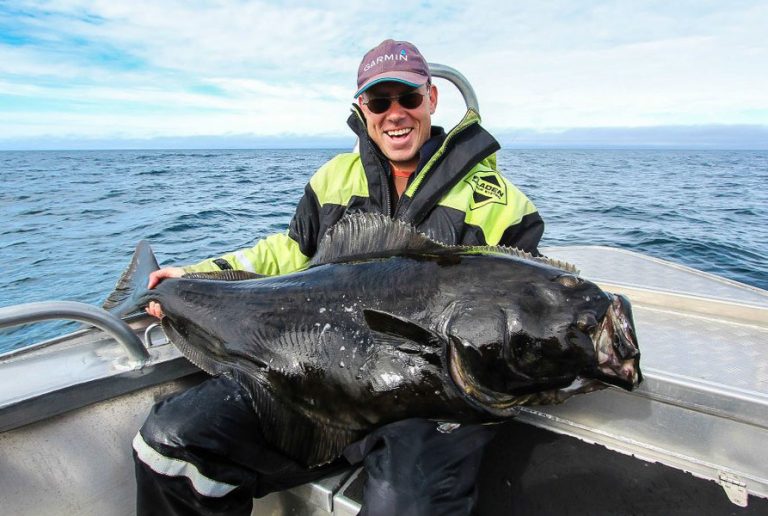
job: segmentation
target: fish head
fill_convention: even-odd
[[[549,270],[529,284],[530,288],[516,304],[516,309],[508,311],[509,339],[506,354],[510,368],[533,378],[548,381],[559,379],[566,381],[575,375],[592,378],[630,390],[639,384],[641,377],[639,367],[639,351],[630,302],[626,297],[605,292],[594,283],[569,272]]]
[[[636,333],[631,304],[627,297],[619,294],[606,294],[610,300],[610,304],[598,325],[590,334],[595,347],[597,362],[597,367],[593,372],[596,379],[630,390],[636,387],[643,380],[639,365],[640,353],[637,341]]]
[[[448,334],[448,362],[453,383],[475,403],[496,414],[505,415],[513,405],[558,402],[571,395],[604,387],[609,383],[630,390],[640,383],[639,353],[630,302],[626,297],[603,292],[597,285],[568,272],[548,268],[535,272],[506,292],[504,301],[492,301],[488,307],[468,306],[455,309]]]

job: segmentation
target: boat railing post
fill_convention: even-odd
[[[149,359],[149,353],[139,338],[127,323],[103,309],[83,303],[72,301],[47,301],[29,303],[0,308],[0,328],[57,319],[72,320],[89,324],[99,328],[110,335],[124,347],[130,359],[130,366],[134,369],[140,369]]]
[[[479,114],[479,103],[476,95],[470,83],[466,77],[457,70],[449,66],[435,63],[428,63],[430,70],[431,76],[445,79],[454,84],[461,94],[467,108],[472,110]]]

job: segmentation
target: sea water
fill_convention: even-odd
[[[340,150],[249,150],[137,151],[0,151],[0,306],[47,300],[71,300],[100,305],[112,289],[140,239],[150,241],[162,265],[187,264],[252,245],[260,238],[286,229],[311,174]],[[506,150],[499,151],[499,170],[532,199],[547,224],[541,246],[595,244],[622,247],[686,265],[768,290],[768,151],[600,150]],[[0,353],[77,328],[73,323],[42,323],[0,331]]]

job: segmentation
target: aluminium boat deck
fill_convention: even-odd
[[[535,425],[570,435],[648,460],[657,461],[720,483],[736,505],[746,505],[748,493],[768,498],[768,319],[768,292],[706,273],[630,251],[597,247],[549,248],[545,253],[575,264],[582,269],[582,275],[595,281],[607,291],[625,293],[631,298],[642,356],[641,365],[645,380],[637,391],[629,393],[614,388],[573,399],[560,406],[524,408],[519,419]]]

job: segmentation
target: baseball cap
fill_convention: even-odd
[[[430,81],[431,77],[427,62],[416,47],[410,42],[387,39],[365,54],[359,66],[357,79],[358,89],[354,96],[356,98],[369,88],[378,83],[388,81],[399,82],[414,87],[418,87]]]

